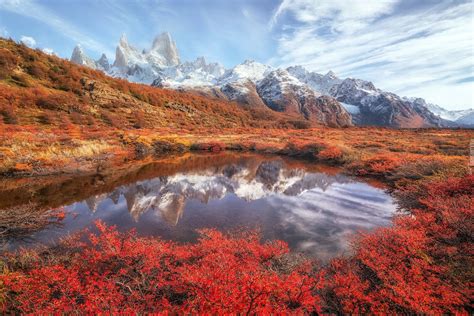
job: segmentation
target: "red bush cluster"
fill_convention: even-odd
[[[322,160],[336,161],[342,158],[343,156],[343,151],[339,148],[335,146],[328,146],[322,150],[317,154],[317,158],[321,159]]]
[[[393,227],[379,229],[375,232],[361,236],[355,242],[355,255],[348,260],[336,260],[332,263],[328,288],[338,303],[338,307],[345,312],[382,313],[396,312],[406,314],[422,313],[439,314],[463,311],[473,296],[468,267],[473,265],[472,248],[474,225],[474,175],[456,178],[439,183],[433,180],[417,188],[418,194],[419,208],[412,211],[410,215],[403,215],[396,219]]]
[[[260,244],[258,235],[254,233],[232,238],[213,230],[204,230],[198,243],[193,245],[181,245],[156,239],[138,238],[132,233],[122,235],[98,222],[99,235],[89,235],[91,246],[85,246],[66,263],[55,264],[33,267],[27,271],[7,273],[1,276],[0,281],[7,297],[3,307],[5,311],[15,311],[25,313],[74,312],[130,312],[135,311],[150,312],[175,311],[191,313],[229,313],[242,310],[249,313],[294,312],[301,313],[319,310],[319,300],[315,293],[315,284],[309,261],[302,261],[285,270],[285,260],[289,250],[285,243],[279,242]]]

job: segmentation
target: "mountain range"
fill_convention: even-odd
[[[293,66],[286,68],[275,68],[249,59],[227,70],[218,62],[209,62],[202,56],[193,61],[181,62],[176,44],[169,33],[162,33],[155,38],[150,48],[140,50],[131,45],[123,34],[116,49],[115,61],[111,64],[104,54],[96,61],[87,56],[79,45],[74,48],[71,58],[72,62],[103,71],[107,74],[133,82],[145,83],[156,87],[197,92],[204,95],[234,101],[254,108],[269,108],[274,111],[299,116],[308,122],[337,127],[356,125],[369,125],[401,128],[474,126],[474,110],[449,111],[437,105],[428,103],[423,98],[408,98],[376,88],[372,82],[351,78],[339,78],[332,70],[325,74],[308,71],[302,66]]]
[[[124,197],[128,211],[134,220],[138,221],[140,216],[150,210],[158,211],[171,225],[176,225],[182,216],[186,202],[191,199],[207,205],[210,201],[222,199],[228,194],[232,194],[244,201],[253,201],[277,195],[290,196],[297,196],[315,188],[325,192],[334,183],[345,184],[353,182],[348,176],[339,175],[332,176],[322,173],[308,172],[302,169],[291,169],[281,160],[272,160],[260,162],[246,160],[239,163],[197,171],[180,173],[169,176],[165,176],[118,187],[112,192],[89,197],[85,202],[91,212],[96,212],[99,208],[99,204],[108,199],[115,204],[119,203],[120,197]]]

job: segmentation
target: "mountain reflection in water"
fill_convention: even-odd
[[[299,162],[295,164],[277,157],[246,156],[224,163],[212,164],[212,159],[200,167],[151,178],[117,186],[111,192],[92,195],[82,201],[65,206],[72,215],[67,217],[62,228],[48,228],[33,236],[38,240],[50,242],[68,233],[90,226],[95,219],[101,219],[110,224],[116,225],[121,230],[135,228],[140,235],[154,235],[178,241],[194,241],[197,237],[196,229],[210,227],[222,230],[230,230],[242,227],[259,228],[265,239],[281,239],[287,241],[292,249],[307,252],[324,261],[347,250],[350,235],[357,231],[388,225],[396,207],[391,197],[382,190],[343,175],[314,171],[310,164]]]

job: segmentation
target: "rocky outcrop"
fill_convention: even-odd
[[[304,117],[308,121],[323,125],[338,127],[351,126],[351,116],[334,98],[327,96],[322,96],[311,89],[306,85],[301,83],[284,70],[279,69],[271,72],[257,84],[257,92],[267,106],[276,111],[292,114],[298,114]]]
[[[109,71],[110,67],[110,65],[108,59],[105,54],[102,54],[99,60],[96,61],[96,65],[98,69],[102,70],[105,72]]]
[[[399,97],[398,95],[378,89],[370,82],[358,79],[348,78],[330,89],[329,94],[341,102],[350,106],[358,108],[358,113],[353,115],[358,125],[371,125],[404,128],[435,127],[441,126],[441,120],[425,108],[415,105],[410,102]]]
[[[86,55],[84,51],[80,45],[76,45],[73,51],[71,56],[70,61],[77,64],[89,67],[93,69],[97,69],[96,63],[95,61]]]

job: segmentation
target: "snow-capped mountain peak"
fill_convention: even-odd
[[[81,46],[82,45],[76,45],[72,53],[71,58],[70,60],[75,63],[81,65],[96,69],[96,65],[94,61],[94,60],[87,56]]]
[[[334,80],[334,79],[338,79],[337,75],[331,70],[327,72],[326,75],[323,76],[326,77],[326,78]]]
[[[287,68],[287,71],[293,76],[310,87],[315,91],[320,92],[318,93],[329,95],[329,91],[333,86],[342,82],[342,80],[338,78],[334,72],[330,71],[325,75],[320,74],[315,72],[311,72],[307,70],[302,66],[298,65],[299,66],[292,66]]]
[[[129,46],[127,38],[125,33],[122,33],[122,34],[119,40],[119,46],[123,47],[127,47]]]
[[[152,47],[149,53],[151,55],[158,55],[163,57],[165,66],[177,66],[180,62],[178,51],[176,45],[176,43],[172,40],[171,36],[168,32],[164,32],[159,35],[155,38],[153,42]]]
[[[127,67],[138,64],[142,64],[145,62],[143,57],[141,53],[134,47],[129,44],[125,34],[122,34],[121,39],[120,37],[119,43],[116,49],[116,54],[115,61],[113,67],[126,71]]]
[[[152,46],[152,50],[159,49],[161,49],[167,46],[173,45],[174,43],[169,32],[162,32],[161,34],[157,35],[153,41]]]
[[[405,97],[403,99],[411,102],[418,105],[426,108],[433,113],[441,118],[446,120],[455,122],[461,125],[474,125],[474,109],[457,110],[451,111],[445,109],[435,104],[427,103],[423,98]]]
[[[110,64],[106,55],[104,54],[102,54],[99,60],[96,61],[98,68],[104,71],[108,71],[110,68]]]
[[[262,98],[266,101],[267,104],[271,104],[277,101],[283,101],[285,94],[291,92],[301,96],[308,92],[306,87],[296,78],[290,75],[289,71],[282,69],[276,69],[267,73],[265,77],[257,83],[257,90]],[[274,108],[283,108],[280,106],[276,106],[275,104]]]
[[[245,60],[244,62],[227,71],[219,80],[219,84],[224,84],[232,82],[243,81],[251,81],[255,83],[263,78],[273,69],[269,66],[252,60]]]

